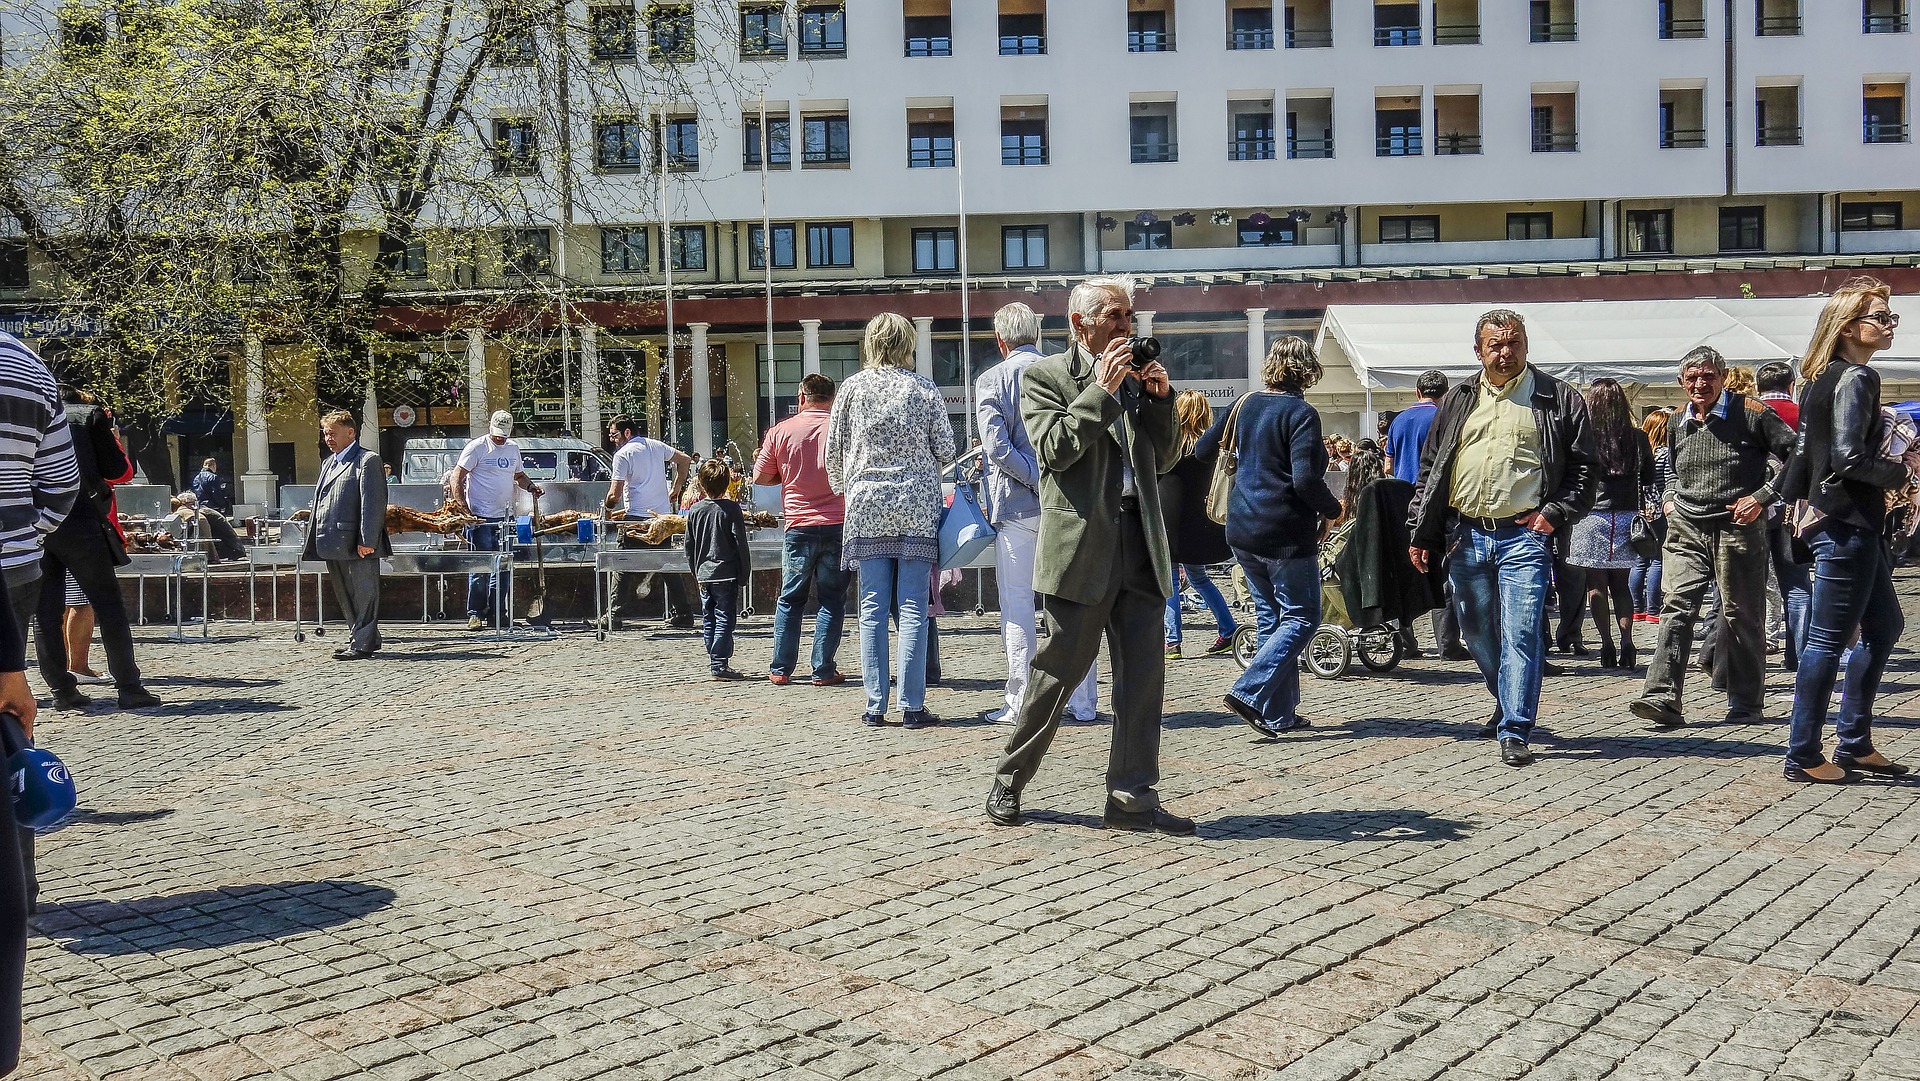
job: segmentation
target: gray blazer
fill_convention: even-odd
[[[376,558],[393,554],[384,526],[388,502],[384,465],[378,455],[355,443],[345,470],[333,470],[331,456],[323,462],[321,477],[317,487],[303,559],[344,560],[359,558],[358,546],[374,548]]]

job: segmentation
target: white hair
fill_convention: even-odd
[[[1076,313],[1084,319],[1092,317],[1115,295],[1123,296],[1130,305],[1133,298],[1135,287],[1134,280],[1128,276],[1101,276],[1086,279],[1073,288],[1068,299],[1069,318]]]
[[[1035,344],[1040,338],[1042,322],[1041,316],[1024,303],[1014,302],[1001,307],[995,314],[993,320],[994,333],[1009,348]]]

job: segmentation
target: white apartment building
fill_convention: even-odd
[[[1136,304],[1166,343],[1175,380],[1225,396],[1246,385],[1274,334],[1312,335],[1328,303],[1796,296],[1862,267],[1920,293],[1920,152],[1911,135],[1917,43],[1907,0],[887,0],[738,2],[718,17],[672,1],[575,0],[572,18],[593,61],[646,77],[656,65],[726,72],[700,100],[659,103],[648,116],[580,110],[572,119],[578,210],[562,244],[555,220],[520,223],[501,243],[528,270],[565,282],[588,324],[567,386],[521,386],[449,301],[500,281],[497,265],[452,278],[423,267],[399,299],[423,333],[421,350],[471,358],[468,401],[432,411],[463,432],[476,408],[510,402],[539,421],[591,428],[614,406],[643,411],[690,450],[753,443],[771,415],[785,415],[803,371],[852,371],[860,325],[882,309],[914,316],[922,334],[920,362],[964,412],[962,251],[974,370],[997,359],[986,325],[998,304],[1024,299],[1061,327],[1065,285],[1087,273],[1134,273],[1149,287]],[[503,172],[558,169],[557,159],[511,102],[516,68],[499,67],[500,105],[480,126]],[[1331,378],[1318,395],[1334,429],[1358,421],[1363,387]],[[669,253],[676,353],[663,354]],[[32,290],[10,258],[0,268],[0,288]]]

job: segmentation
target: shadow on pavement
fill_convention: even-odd
[[[224,688],[250,688],[275,686],[285,682],[279,679],[265,678],[183,676],[154,676],[146,678],[144,682],[149,685],[213,687]]]
[[[1027,823],[1063,826],[1075,826],[1098,830],[1104,829],[1103,818],[1096,814],[1081,814],[1043,809],[1023,809],[1022,816]]]
[[[77,954],[125,956],[184,949],[220,948],[244,943],[269,941],[353,922],[392,904],[397,896],[388,888],[350,881],[325,880],[235,886],[120,902],[99,900],[54,905],[44,901],[33,923],[37,931],[60,940],[62,948]]]
[[[214,697],[165,702],[161,705],[140,711],[153,715],[190,714],[261,713],[291,711],[300,708],[296,704],[268,699],[247,697]],[[112,700],[108,698],[101,701],[110,705]]]
[[[157,808],[145,810],[111,811],[100,811],[87,807],[80,807],[51,829],[38,831],[45,835],[78,826],[108,826],[136,824],[166,817],[176,813],[170,808]]]
[[[1295,814],[1251,815],[1231,815],[1198,823],[1200,836],[1211,839],[1283,838],[1305,840],[1402,842],[1400,841],[1439,842],[1463,840],[1475,825],[1466,821],[1444,818],[1411,809],[1365,809],[1349,811],[1307,811]]]
[[[1779,758],[1785,748],[1785,731],[1781,731],[1779,740],[1764,742],[1742,739],[1723,739],[1705,734],[1690,736],[1682,734],[1640,734],[1615,737],[1537,737],[1531,742],[1561,752],[1586,752],[1599,759],[1682,757],[1713,758],[1746,757]],[[1706,725],[1689,726],[1705,730]]]

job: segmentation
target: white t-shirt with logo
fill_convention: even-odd
[[[512,439],[496,446],[488,435],[471,440],[463,450],[457,463],[468,471],[467,496],[470,508],[476,516],[487,518],[504,518],[512,513],[515,476],[523,469],[521,450]]]
[[[647,513],[673,513],[670,484],[666,471],[676,452],[669,444],[642,436],[635,435],[617,450],[613,458],[613,478],[624,483],[625,508],[629,517]]]

